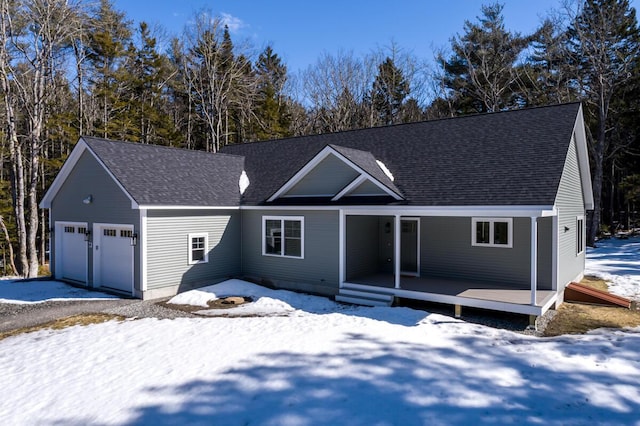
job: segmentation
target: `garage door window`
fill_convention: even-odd
[[[208,263],[208,234],[189,234],[189,264]]]

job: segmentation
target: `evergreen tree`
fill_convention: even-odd
[[[521,54],[529,44],[530,38],[506,31],[502,14],[503,6],[497,3],[489,6],[482,6],[482,16],[478,18],[479,23],[465,22],[465,35],[453,37],[452,42],[453,55],[447,60],[443,55],[439,56],[438,63],[443,65],[444,83],[450,91],[456,113],[491,112],[518,107],[518,79],[516,64]]]
[[[376,116],[376,123],[384,125],[390,125],[401,121],[401,113],[404,101],[410,92],[409,84],[402,72],[395,64],[392,58],[388,57],[378,66],[378,73],[373,83],[371,98],[372,106]]]
[[[131,132],[127,139],[148,144],[172,145],[177,135],[167,111],[167,88],[171,75],[168,59],[157,51],[156,44],[156,38],[151,35],[148,25],[143,21],[139,27],[139,37],[140,47],[130,46],[129,74],[131,83],[128,93],[129,99],[126,116],[131,120],[130,128]]]
[[[131,42],[130,22],[125,19],[124,13],[115,10],[110,0],[100,0],[100,5],[92,22],[88,47],[89,53],[88,58],[91,66],[89,80],[92,85],[92,94],[95,101],[94,123],[95,133],[103,137],[116,137],[127,133],[127,126],[121,120],[125,117],[121,114],[126,108],[126,99],[123,95],[124,85],[126,74],[122,66],[127,56],[127,47]]]
[[[256,65],[257,88],[258,90],[256,106],[257,126],[256,136],[258,140],[265,140],[289,136],[290,117],[288,112],[283,91],[287,76],[287,69],[279,57],[273,50],[271,46],[267,46],[263,52],[259,55]]]
[[[620,149],[613,137],[615,128],[618,127],[617,118],[612,112],[612,104],[615,95],[618,99],[623,98],[628,84],[632,80],[640,51],[640,37],[634,8],[630,7],[628,0],[586,0],[572,22],[568,32],[571,58],[576,66],[576,80],[586,102],[587,123],[591,129],[591,134],[588,140],[591,155],[591,159],[594,200],[594,209],[589,228],[588,243],[593,244],[601,224],[603,184],[605,160]]]

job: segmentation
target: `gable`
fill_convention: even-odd
[[[138,204],[131,195],[113,175],[101,160],[89,149],[87,144],[81,139],[80,139],[56,176],[40,203],[40,208],[50,208],[54,200],[58,198],[58,194],[64,187],[66,191],[71,191],[83,189],[88,194],[98,193],[98,190],[104,190],[113,195],[115,189],[128,200],[130,207],[134,209],[138,208]],[[92,180],[96,180],[96,184],[94,186]],[[60,200],[66,199],[63,196]]]
[[[333,196],[355,179],[359,174],[355,169],[333,155],[329,155],[322,160],[296,183],[292,188],[282,195],[283,197],[298,196]]]
[[[378,196],[389,196],[396,200],[402,200],[402,196],[389,177],[371,153],[337,146],[329,145],[324,148],[312,158],[296,173],[277,190],[267,201],[271,202],[279,198],[293,198],[324,197],[336,201],[343,197],[351,195],[365,183],[369,195]]]

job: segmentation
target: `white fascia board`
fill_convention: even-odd
[[[87,149],[87,145],[81,137],[66,160],[39,204],[40,208],[50,208],[53,200],[75,166],[82,154]]]
[[[331,199],[331,201],[335,201],[341,198],[359,186],[365,181],[367,180],[366,176],[365,176],[361,174],[357,177],[342,190]]]
[[[554,206],[448,206],[440,207],[418,206],[297,206],[267,206],[241,206],[240,210],[261,210],[266,211],[270,210],[291,211],[299,210],[312,211],[337,211],[342,210],[349,215],[393,215],[397,214],[405,216],[472,217],[470,216],[487,217],[548,217],[557,215],[557,211]]]
[[[576,144],[581,181],[585,206],[585,210],[593,210],[594,206],[593,192],[590,172],[589,159],[583,114],[582,104],[578,111],[573,132]]]
[[[40,208],[50,208],[53,199],[64,183],[84,152],[88,151],[114,182],[127,197],[131,202],[131,209],[139,209],[138,204],[127,190],[122,185],[105,164],[101,160],[90,148],[81,137],[74,148],[43,198],[40,204]]]
[[[333,155],[355,170],[361,175],[365,175],[369,180],[383,191],[397,200],[402,200],[403,198],[367,173],[362,169],[330,146],[326,146],[291,178],[270,197],[266,201],[271,202],[280,197],[281,197],[300,181],[323,160],[330,155]]]
[[[241,208],[238,206],[192,206],[170,205],[139,205],[139,209],[154,210],[238,210]]]
[[[366,176],[368,180],[378,187],[383,191],[395,199],[399,201],[405,199],[383,184],[378,180],[369,174],[354,163],[345,157],[340,153],[332,149],[333,154],[362,175]]]
[[[272,196],[267,199],[267,202],[271,202],[281,196],[287,192],[312,170],[323,160],[331,153],[336,151],[331,148],[332,147],[326,146],[308,162],[291,178],[275,192]]]
[[[555,209],[551,206],[457,206],[435,207],[411,206],[385,206],[381,207],[365,206],[361,206],[351,207],[345,208],[346,214],[355,215],[381,215],[398,214],[410,216],[455,217],[545,217],[555,215]]]

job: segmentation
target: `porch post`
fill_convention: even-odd
[[[340,209],[339,212],[339,288],[342,288],[345,281],[345,271],[346,265],[345,258],[346,248],[345,250],[346,240],[345,238],[346,234],[346,216],[344,210]]]
[[[557,216],[553,216],[552,221],[552,289],[557,292],[558,286],[558,270],[559,272],[558,264],[559,266],[558,257],[558,246],[559,236],[558,232],[559,228],[558,224],[559,222],[559,212]]]
[[[400,263],[400,256],[401,252],[400,248],[401,242],[401,216],[396,214],[395,216],[394,237],[394,260],[395,282],[395,288],[400,288],[400,274],[401,270]]]
[[[531,305],[536,306],[537,274],[537,218],[532,216],[531,219],[531,246],[530,251],[531,259],[530,263],[531,267],[530,273],[531,285]]]

